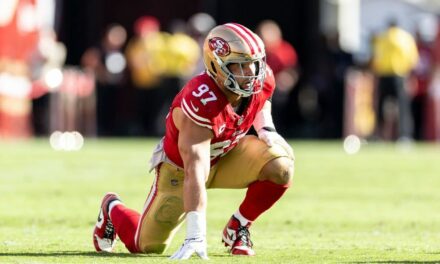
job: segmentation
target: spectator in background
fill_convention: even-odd
[[[67,52],[66,48],[63,43],[59,42],[55,30],[46,30],[41,32],[37,51],[33,54],[32,63],[31,61],[33,86],[31,96],[32,100],[32,118],[34,133],[35,136],[43,136],[47,135],[51,132],[50,121],[52,117],[49,104],[50,98],[49,90],[54,90],[59,88],[59,83],[53,83],[53,74],[58,71],[60,72],[64,65]]]
[[[197,13],[189,18],[188,23],[188,34],[198,43],[200,51],[202,50],[203,44],[206,37],[210,30],[216,26],[216,22],[212,16],[206,13]],[[206,69],[202,58],[201,55],[195,67],[193,74],[197,74],[202,72]],[[189,79],[187,78],[186,82]]]
[[[167,40],[168,55],[169,55],[167,67],[167,76],[174,77],[186,79],[190,77],[194,72],[198,62],[201,57],[201,49],[199,45],[196,40],[191,37],[188,33],[188,24],[184,21],[178,20],[174,20],[170,30],[171,34],[169,36]]]
[[[267,64],[271,66],[276,79],[277,87],[273,96],[273,114],[275,119],[279,125],[279,130],[282,131],[286,129],[286,126],[289,122],[285,113],[289,104],[289,95],[298,80],[298,73],[297,54],[293,46],[283,39],[282,32],[278,24],[272,20],[264,20],[257,25],[256,33],[261,37],[266,49],[266,58]]]
[[[162,102],[159,114],[156,118],[156,135],[161,135],[165,133],[165,124],[163,121],[168,113],[172,102],[172,98],[178,94],[185,80],[191,76],[195,70],[196,66],[201,54],[200,48],[197,42],[187,34],[188,29],[187,24],[184,20],[174,19],[171,22],[167,33],[163,33],[165,42],[162,47],[164,63],[166,67],[163,78],[161,96]]]
[[[171,99],[179,92],[179,80],[193,73],[196,64],[200,56],[200,50],[196,42],[189,36],[185,33],[186,29],[186,23],[176,20],[171,24],[170,33],[160,31],[160,23],[156,18],[149,16],[145,16],[138,19],[135,23],[135,37],[129,41],[126,52],[133,83],[136,88],[136,111],[138,115],[138,121],[140,125],[139,131],[140,135],[158,136],[164,133],[165,128],[163,121],[171,103]]]
[[[161,65],[154,64],[156,61],[154,57],[155,55],[153,51],[155,46],[154,41],[160,41],[156,38],[159,33],[160,25],[159,21],[155,17],[147,16],[143,16],[136,20],[134,26],[134,37],[129,40],[126,50],[127,59],[132,81],[136,88],[145,89],[150,89],[157,85],[160,81],[161,69],[162,69]]]
[[[322,74],[323,80],[321,83],[322,89],[319,89],[319,103],[322,107],[321,120],[321,131],[320,136],[326,138],[340,138],[343,133],[344,99],[345,101],[345,82],[347,70],[354,65],[352,54],[341,49],[339,33],[335,31],[322,36],[323,54],[321,55],[320,72]]]
[[[163,48],[165,44],[165,39],[164,35],[160,30],[160,23],[158,19],[152,16],[142,16],[135,21],[134,26],[134,36],[129,41],[125,52],[128,64],[128,68],[131,78],[131,83],[134,87],[135,104],[134,108],[136,121],[133,133],[137,135],[149,135],[154,136],[159,135],[156,123],[160,120],[159,115],[164,99],[162,86],[163,86],[162,79],[166,68]]]
[[[99,46],[90,48],[84,53],[81,59],[81,64],[85,69],[94,73],[97,81],[96,88],[96,98],[97,124],[98,136],[110,136],[118,133],[120,118],[117,116],[118,112],[118,102],[123,101],[119,96],[125,80],[125,75],[126,62],[125,57],[122,52],[123,45],[125,44],[127,35],[125,30],[121,25],[115,24],[111,24],[106,30]]]
[[[440,23],[437,29],[436,36],[433,43],[433,65],[432,74],[429,86],[427,92],[427,113],[425,117],[426,119],[426,139],[431,140],[440,141]]]
[[[31,116],[31,102],[30,98],[31,88],[31,74],[30,63],[33,55],[37,48],[41,24],[39,20],[38,11],[38,1],[26,1],[22,0],[12,1],[2,1],[0,3],[1,16],[0,23],[0,139],[5,138],[25,138],[32,135]]]
[[[414,139],[425,139],[426,119],[427,93],[434,65],[434,60],[432,48],[430,43],[423,39],[420,31],[416,31],[416,43],[419,55],[419,59],[417,65],[410,75],[411,79],[410,86],[411,109],[414,122]]]
[[[409,33],[398,27],[395,20],[391,20],[387,30],[381,34],[377,36],[373,44],[372,64],[373,70],[378,79],[378,132],[381,137],[388,140],[396,138],[391,131],[390,118],[393,114],[392,108],[389,99],[393,99],[397,100],[398,114],[398,139],[402,141],[407,141],[412,139],[413,135],[413,126],[410,105],[409,95],[405,88],[405,82],[412,69],[417,65],[419,56],[414,38]]]

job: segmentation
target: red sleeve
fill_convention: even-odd
[[[186,116],[199,126],[205,127],[213,131],[214,135],[217,135],[217,131],[216,118],[219,112],[218,110],[219,106],[218,95],[206,84],[193,81],[188,83],[184,89],[184,93],[182,97],[181,105],[180,106]]]

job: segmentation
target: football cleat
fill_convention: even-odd
[[[224,229],[222,237],[222,242],[224,242],[225,246],[230,248],[230,253],[233,255],[241,255],[252,256],[256,254],[252,248],[253,244],[250,238],[250,233],[248,229],[250,225],[250,223],[245,226],[241,226],[240,221],[233,215]]]
[[[116,240],[116,233],[108,212],[109,212],[109,207],[110,203],[116,200],[121,201],[118,195],[114,193],[107,193],[102,200],[100,210],[96,224],[93,233],[93,240],[96,251],[100,252],[102,251],[107,252],[111,252],[115,246]]]

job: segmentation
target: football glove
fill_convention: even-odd
[[[284,149],[289,156],[290,158],[294,159],[294,154],[293,150],[283,137],[274,130],[269,130],[265,128],[262,128],[257,132],[259,139],[265,142],[269,147],[274,147],[272,146],[278,145]]]
[[[201,259],[208,259],[207,253],[206,230],[206,216],[204,212],[192,211],[187,213],[186,217],[187,223],[187,231],[186,238],[180,249],[175,252],[169,259],[176,260],[187,259],[191,257],[195,252]]]
[[[184,242],[178,251],[177,251],[169,258],[172,260],[179,260],[188,259],[195,253],[202,259],[208,260],[207,251],[207,246],[206,239],[201,237],[199,238],[193,238],[185,239]]]

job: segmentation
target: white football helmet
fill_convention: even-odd
[[[246,97],[259,92],[262,90],[266,71],[265,50],[264,45],[260,37],[247,28],[242,25],[234,23],[227,23],[213,28],[205,39],[203,50],[204,59],[204,63],[208,73],[218,84],[241,96]],[[242,63],[251,63],[255,63],[255,75],[251,76],[244,76]],[[242,75],[235,75],[229,70],[228,65],[232,63],[237,63],[242,68]],[[236,78],[249,80],[250,85],[241,88]]]

